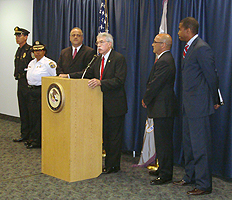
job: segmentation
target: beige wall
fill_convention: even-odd
[[[31,33],[28,39],[28,43],[31,44],[32,42],[32,25],[33,19],[32,21],[33,11],[33,0],[0,0],[0,113],[9,115],[14,116],[19,116],[17,98],[17,93],[16,95],[17,87],[17,83],[13,77],[14,67],[14,56],[18,46],[15,41],[14,32],[14,27],[17,26],[22,27],[28,29]]]

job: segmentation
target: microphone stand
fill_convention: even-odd
[[[81,78],[82,79],[83,79],[87,71],[90,67],[93,62],[97,57],[97,55],[94,55],[92,59],[89,63],[85,69]]]

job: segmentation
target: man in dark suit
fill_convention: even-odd
[[[213,54],[213,53],[209,45],[198,36],[198,31],[199,25],[196,19],[188,17],[180,21],[178,34],[180,40],[187,42],[183,55],[183,61],[181,66],[182,74],[182,92],[183,114],[183,143],[185,163],[185,175],[182,180],[174,182],[175,185],[185,185],[191,183],[195,183],[195,187],[192,191],[188,191],[187,194],[194,195],[199,195],[211,193],[212,189],[211,159],[212,155],[211,150],[212,146],[210,124],[210,116],[215,112],[213,111],[219,107],[217,88],[218,90],[218,81]]]
[[[86,67],[90,61],[93,57],[95,53],[94,49],[84,45],[83,42],[83,33],[81,29],[77,27],[76,27],[71,30],[70,35],[70,41],[72,45],[71,47],[66,48],[62,50],[58,61],[57,74],[64,78],[72,76],[72,73],[79,72],[86,68]]]
[[[88,85],[90,88],[101,87],[101,91],[103,92],[103,138],[104,146],[106,153],[105,164],[105,168],[103,168],[103,173],[109,174],[119,172],[120,168],[121,148],[124,129],[124,123],[125,115],[127,112],[127,101],[124,86],[127,73],[127,68],[126,61],[123,55],[113,50],[113,37],[108,33],[99,33],[97,37],[96,45],[99,53],[101,54],[92,65],[89,69],[85,75],[85,78],[90,78]],[[80,78],[83,74],[80,72],[72,75],[71,78]]]
[[[158,177],[150,182],[151,185],[158,185],[170,182],[172,180],[173,170],[173,131],[175,100],[174,88],[175,74],[176,70],[174,60],[172,55],[170,51],[172,44],[172,39],[170,35],[166,34],[158,34],[155,38],[153,44],[153,52],[157,54],[158,58],[153,66],[148,79],[146,87],[146,92],[142,101],[142,106],[147,109],[147,113],[149,118],[153,118],[154,124],[154,130],[156,151],[159,162],[159,169],[157,173]]]

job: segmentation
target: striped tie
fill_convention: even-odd
[[[183,52],[183,59],[184,59],[188,50],[189,46],[190,45],[186,44]]]

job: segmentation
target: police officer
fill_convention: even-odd
[[[35,58],[35,59],[30,62],[27,69],[26,68],[27,74],[27,78],[29,90],[29,114],[30,118],[29,118],[31,126],[30,134],[30,138],[25,144],[28,149],[41,147],[41,78],[47,76],[56,76],[56,70],[57,64],[52,60],[46,57],[45,58],[46,53],[47,49],[46,51],[45,45],[38,41],[35,41],[33,45],[33,50]]]
[[[21,124],[21,136],[18,138],[13,139],[14,142],[21,142],[27,140],[29,136],[30,127],[29,120],[28,99],[28,86],[26,78],[26,74],[25,70],[32,59],[31,52],[32,52],[32,48],[31,46],[27,44],[27,39],[30,32],[27,30],[22,28],[16,27],[15,26],[14,32],[15,30],[15,34],[16,42],[19,46],[16,52],[15,57],[14,63],[15,65],[14,76],[17,81],[18,79],[18,85],[17,92],[19,109]]]

